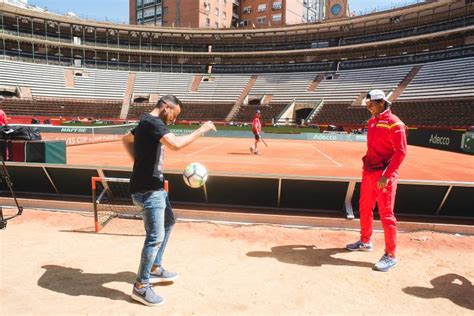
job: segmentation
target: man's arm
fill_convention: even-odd
[[[394,127],[390,130],[390,135],[391,141],[394,151],[394,153],[390,162],[386,169],[384,171],[381,178],[378,182],[378,187],[382,188],[386,186],[390,177],[397,171],[404,159],[406,155],[407,150],[407,146],[406,129],[405,125],[401,124]]]
[[[182,136],[177,136],[172,133],[169,133],[163,136],[160,140],[161,143],[171,150],[176,151],[181,149],[187,146],[209,131],[211,130],[216,131],[216,128],[212,122],[208,121],[192,133],[190,135]]]
[[[134,135],[130,132],[129,131],[122,139],[122,141],[123,145],[128,153],[133,160],[134,158]]]

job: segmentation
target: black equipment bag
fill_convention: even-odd
[[[9,140],[24,140],[28,141],[41,140],[41,135],[38,128],[34,127],[24,126],[16,126],[12,127],[6,126],[0,126],[0,139]]]

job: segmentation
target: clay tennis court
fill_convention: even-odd
[[[179,152],[166,150],[165,157],[165,170],[183,170],[186,165],[191,162],[199,162],[205,165],[211,173],[228,173],[270,175],[344,177],[361,177],[361,158],[366,152],[366,143],[267,139],[268,148],[261,144],[261,155],[254,155],[249,152],[249,148],[254,140],[250,139],[204,137]],[[400,178],[414,180],[459,181],[474,181],[474,156],[413,146],[409,146],[407,157],[400,169]],[[127,155],[120,141],[113,142],[67,147],[67,159],[69,165],[86,165],[114,167],[132,167],[132,161]]]

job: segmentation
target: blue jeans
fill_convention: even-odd
[[[150,273],[153,265],[161,266],[162,258],[172,229],[175,222],[174,215],[169,200],[167,192],[162,189],[157,191],[150,191],[143,193],[136,193],[132,194],[132,199],[134,204],[142,208],[142,214],[146,235],[144,245],[142,250],[140,264],[137,276],[137,282],[144,284],[149,283]]]

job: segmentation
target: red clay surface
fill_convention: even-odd
[[[253,139],[217,138],[201,138],[194,143],[178,152],[166,150],[165,155],[165,170],[183,170],[186,165],[191,162],[199,162],[205,165],[210,173],[221,172],[256,175],[316,176],[335,177],[361,177],[361,158],[366,152],[366,143],[332,142],[296,140],[281,140],[267,139],[268,148],[261,145],[261,155],[253,155],[248,151]],[[407,156],[400,170],[400,179],[448,181],[474,181],[474,156],[431,149],[409,146]],[[72,146],[67,148],[67,164],[114,167],[132,167],[132,162],[122,146],[121,141],[88,145]]]

